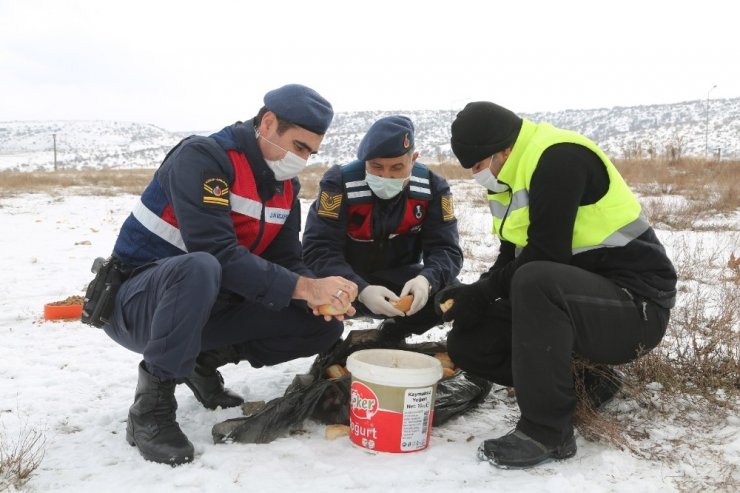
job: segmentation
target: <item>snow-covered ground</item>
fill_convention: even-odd
[[[175,468],[145,461],[125,440],[125,420],[134,394],[140,357],[113,343],[103,332],[76,321],[44,322],[41,307],[46,303],[81,294],[91,276],[89,269],[93,258],[109,254],[119,227],[136,199],[131,195],[107,197],[32,194],[0,199],[0,269],[3,281],[0,285],[0,437],[6,447],[34,429],[45,436],[45,454],[40,466],[21,489],[32,492],[292,492],[368,491],[373,492],[528,491],[557,492],[602,492],[669,491],[736,488],[740,480],[740,419],[732,414],[707,431],[696,428],[703,416],[685,415],[682,398],[665,399],[658,384],[644,389],[662,412],[647,410],[624,396],[610,403],[605,412],[617,419],[632,415],[644,416],[644,437],[634,444],[639,449],[665,452],[639,455],[577,436],[578,454],[568,461],[551,463],[527,470],[500,470],[476,459],[476,448],[483,439],[500,436],[511,428],[519,415],[515,402],[497,386],[479,408],[434,429],[428,449],[408,454],[373,454],[351,444],[348,438],[326,441],[322,424],[306,421],[303,430],[263,445],[213,444],[210,431],[214,424],[240,415],[240,409],[205,410],[184,385],[177,388],[178,421],[195,446],[195,462]],[[471,195],[468,182],[454,184],[466,258],[463,280],[470,281],[495,255],[495,240],[488,235],[490,221],[486,205],[463,203]],[[227,385],[248,400],[267,400],[281,395],[296,373],[305,373],[313,360],[309,358],[257,370],[244,363],[222,368]],[[680,243],[691,241],[691,234],[659,232],[670,252]],[[705,235],[701,240],[731,251],[738,244],[719,235]],[[416,340],[437,340],[443,338],[447,328],[441,326]],[[360,320],[347,323],[347,330],[370,327],[372,323]]]

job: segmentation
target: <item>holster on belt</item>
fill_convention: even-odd
[[[81,322],[100,328],[108,322],[113,311],[116,295],[122,283],[128,278],[130,274],[116,257],[112,256],[106,259],[99,257],[95,259],[91,271],[96,274],[94,279],[89,284],[85,296],[81,318]]]

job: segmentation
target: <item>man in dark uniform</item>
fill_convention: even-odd
[[[595,370],[580,376],[594,408],[613,396],[621,383],[608,378],[609,366],[629,362],[655,347],[664,335],[676,294],[676,271],[651,226],[642,214],[641,206],[607,156],[587,137],[543,123],[535,124],[492,102],[468,103],[452,124],[451,147],[463,167],[472,170],[474,180],[486,189],[493,218],[493,231],[501,241],[499,256],[491,268],[474,283],[445,289],[436,296],[436,304],[452,300],[452,306],[444,314],[445,320],[455,320],[447,338],[450,358],[466,371],[505,386],[514,386],[521,415],[515,429],[505,436],[484,441],[479,450],[479,457],[501,467],[529,467],[550,459],[566,459],[577,453],[572,424],[576,403],[572,356],[588,361]]]
[[[171,150],[123,224],[112,255],[129,276],[117,293],[112,314],[103,329],[115,342],[142,355],[134,403],[129,410],[126,437],[147,460],[171,464],[193,461],[193,446],[176,422],[175,384],[185,382],[203,405],[209,408],[238,406],[243,400],[224,388],[218,366],[246,359],[255,368],[315,354],[332,346],[343,332],[342,317],[317,316],[319,305],[330,304],[340,312],[355,313],[350,304],[358,293],[354,282],[338,277],[317,278],[302,262],[299,235],[301,220],[298,173],[305,167],[308,156],[316,153],[334,114],[331,105],[313,89],[293,83],[266,93],[259,115],[246,122],[238,122],[209,137],[190,136]]]
[[[306,264],[317,274],[342,276],[355,282],[359,289],[357,314],[384,319],[380,327],[380,334],[388,340],[400,340],[411,334],[420,334],[443,321],[435,312],[431,295],[456,282],[463,260],[450,190],[446,180],[416,160],[419,154],[414,147],[414,127],[410,119],[403,116],[389,116],[375,122],[359,144],[357,160],[342,166],[332,166],[321,179],[319,196],[310,208],[303,237],[303,253]],[[405,313],[391,304],[408,293],[414,296],[411,308]]]

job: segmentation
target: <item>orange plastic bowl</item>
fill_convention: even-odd
[[[47,304],[44,305],[44,318],[47,320],[59,320],[78,319],[81,317],[82,309],[82,303],[78,304],[61,304],[63,305]]]

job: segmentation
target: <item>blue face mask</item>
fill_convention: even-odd
[[[388,178],[382,177],[368,173],[366,173],[366,182],[375,195],[382,199],[389,199],[395,197],[403,190],[404,184],[409,177],[401,178]]]

